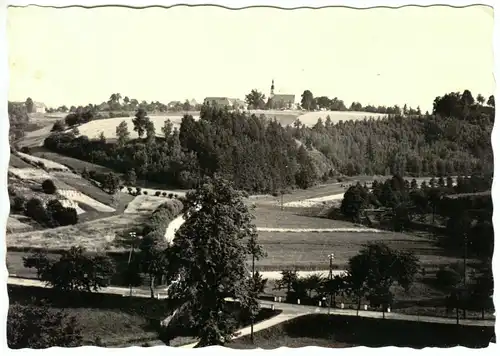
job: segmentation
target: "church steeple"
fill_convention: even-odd
[[[271,88],[270,95],[271,99],[274,95],[274,80],[273,78]]]

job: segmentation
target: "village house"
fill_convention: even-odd
[[[36,113],[46,113],[46,109],[47,109],[45,104],[40,102],[34,102],[33,105],[33,112]]]
[[[204,104],[212,106],[215,105],[222,107],[226,107],[234,109],[243,109],[247,106],[243,100],[225,97],[208,97],[204,99]]]

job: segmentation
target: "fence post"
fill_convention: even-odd
[[[297,299],[297,304],[300,305],[300,299]]]
[[[367,305],[365,303],[364,308],[364,310],[367,311]]]
[[[344,309],[344,303],[341,303],[341,309]]]

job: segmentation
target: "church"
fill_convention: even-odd
[[[269,99],[267,105],[269,109],[281,110],[290,109],[294,109],[295,99],[295,94],[275,94],[274,91],[275,86],[274,85],[274,80],[272,80],[271,90],[270,92]]]

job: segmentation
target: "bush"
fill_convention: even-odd
[[[27,201],[25,197],[23,196],[15,196],[12,200],[11,209],[16,212],[22,212],[25,210]]]
[[[28,154],[32,153],[31,152],[31,149],[29,147],[25,146],[23,147],[22,147],[20,151],[23,153]]]
[[[32,198],[26,202],[25,215],[40,223],[46,225],[50,223],[50,218],[41,200],[37,198]]]
[[[42,183],[42,187],[43,191],[47,194],[55,194],[56,190],[56,187],[54,183],[51,179],[47,179]]]
[[[59,120],[55,122],[51,130],[51,132],[60,132],[64,131],[65,127],[65,125],[63,121],[61,120]]]
[[[143,194],[146,195],[149,193],[145,190],[144,192],[143,190]]]
[[[155,193],[156,194],[154,195],[159,197],[161,194],[161,192],[160,191],[156,191]]]
[[[165,193],[164,191],[162,194],[163,197],[166,197],[167,195],[166,191]]]
[[[172,199],[173,197],[173,193],[169,193],[168,196],[168,198]]]
[[[448,288],[456,286],[461,280],[461,275],[455,270],[449,267],[441,267],[436,274],[436,281],[439,287]]]
[[[74,224],[78,223],[78,217],[77,213],[75,209],[70,207],[64,207],[59,200],[50,200],[47,205],[47,211],[49,215],[54,223],[54,225],[63,226]]]

